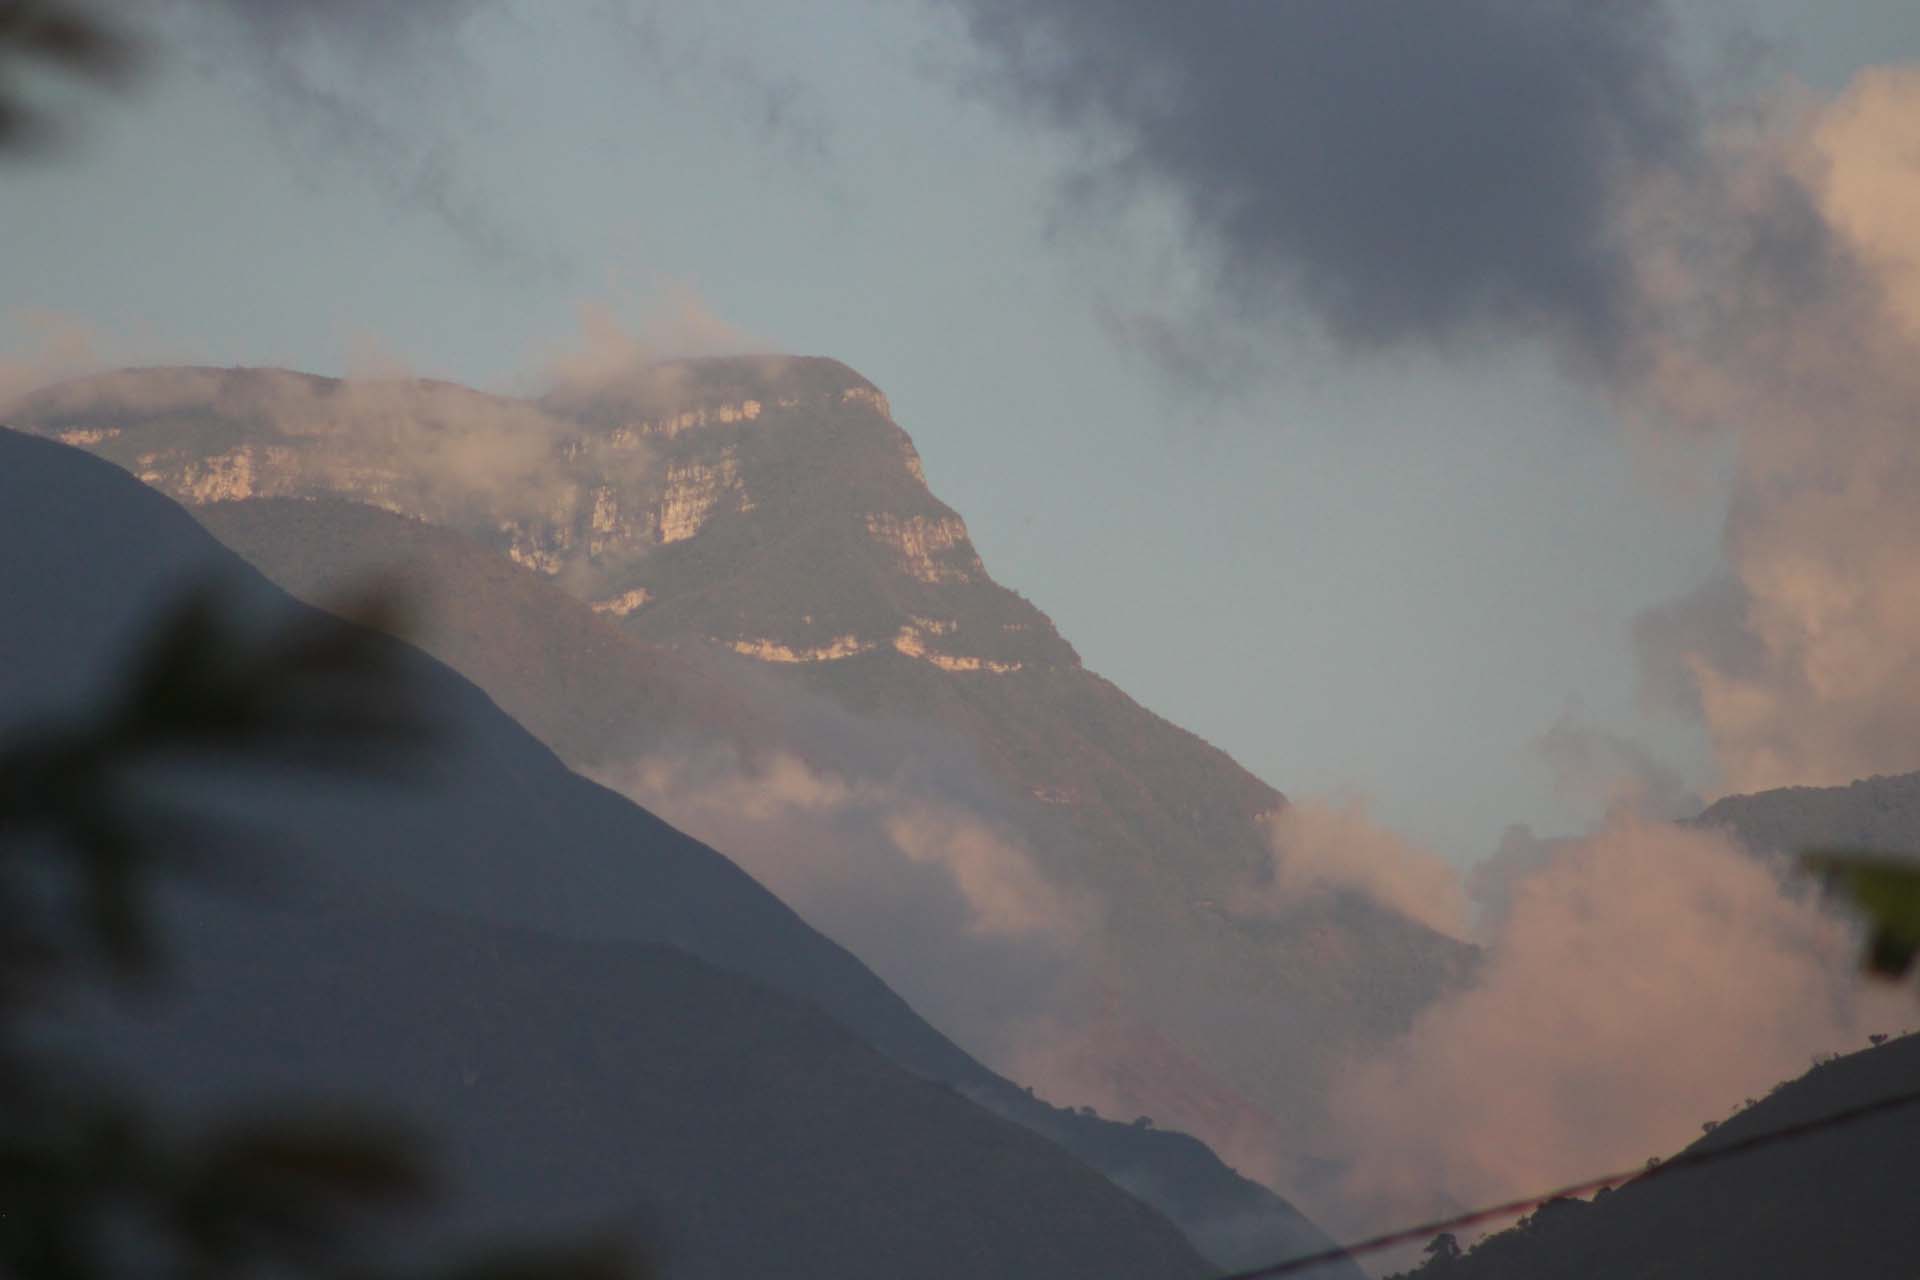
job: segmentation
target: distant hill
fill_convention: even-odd
[[[1100,926],[1086,957],[1127,1036],[1174,1049],[1151,1060],[1188,1062],[1214,1079],[1206,1088],[1084,1051],[1075,1074],[1110,1109],[1195,1127],[1223,1142],[1247,1131],[1227,1096],[1260,1110],[1288,1154],[1304,1148],[1330,1071],[1352,1054],[1389,1041],[1469,970],[1473,948],[1355,896],[1325,895],[1258,917],[1234,907],[1270,870],[1268,823],[1285,798],[1206,742],[1151,713],[1091,671],[1038,608],[988,575],[959,516],[928,490],[915,448],[871,382],[831,359],[758,357],[667,364],[619,394],[516,401],[437,383],[351,384],[273,370],[139,369],[61,385],[20,406],[18,425],[96,451],[181,501],[205,506],[209,525],[281,582],[302,591],[373,545],[375,523],[337,513],[229,512],[212,505],[245,498],[346,499],[442,526],[552,582],[648,650],[549,674],[511,667],[506,656],[552,643],[523,585],[479,584],[438,653],[484,685],[577,766],[623,744],[622,722],[741,725],[754,700],[725,698],[743,661],[772,685],[819,696],[860,717],[919,725],[964,744],[999,791],[994,805],[1056,884],[1099,903]],[[606,651],[585,628],[554,613],[563,648]],[[405,533],[436,565],[460,558],[428,532]]]
[[[1793,787],[1726,797],[1710,806],[1695,820],[1698,824],[1726,829],[1755,851],[1771,854],[1792,854],[1809,849],[1849,849],[1920,855],[1920,772],[1901,775],[1873,777],[1833,787]]]
[[[1920,1107],[1909,1107],[1696,1169],[1681,1169],[1619,1187],[1591,1201],[1555,1201],[1510,1230],[1489,1237],[1451,1265],[1432,1265],[1410,1274],[1454,1280],[1782,1280],[1875,1280],[1920,1275],[1920,1217],[1913,1204],[1913,1161],[1920,1148]],[[1920,1088],[1920,1036],[1910,1035],[1820,1065],[1714,1128],[1686,1151],[1706,1152],[1765,1133]]]
[[[1056,1274],[1074,1254],[1104,1274],[1197,1274],[1204,1267],[1169,1225],[1087,1168],[1092,1164],[1216,1244],[1223,1265],[1312,1247],[1325,1239],[1281,1201],[1227,1171],[1194,1140],[1056,1111],[984,1069],[926,1024],[853,957],[815,932],[726,860],[611,792],[573,774],[468,682],[418,654],[408,661],[452,731],[439,764],[419,786],[265,786],[224,778],[206,796],[274,850],[278,880],[317,914],[273,920],[215,905],[196,908],[181,1021],[129,1029],[124,1064],[147,1063],[190,1088],[227,1095],[309,1064],[337,1063],[341,1085],[390,1087],[452,1126],[462,1165],[542,1221],[575,1220],[571,1191],[591,1184],[609,1205],[660,1199],[683,1211],[685,1273],[864,1274]],[[68,710],[96,695],[154,607],[187,582],[217,572],[255,612],[298,610],[163,497],[73,450],[0,431],[0,508],[10,552],[0,564],[0,614],[8,619],[0,678],[0,727]],[[739,1164],[782,1170],[821,1192],[805,1222],[765,1204],[719,1204],[704,1216],[663,1190],[692,1167],[715,1196],[757,1186]],[[709,1123],[717,1144],[688,1166],[684,1147]],[[474,1077],[471,1106],[450,1105],[446,1079]],[[982,1110],[976,1102],[1049,1135],[1081,1160]],[[513,1114],[556,1124],[552,1140],[532,1139]],[[672,1021],[689,1002],[702,1007],[679,1042]],[[656,1120],[672,1139],[650,1148],[643,1127]],[[867,1198],[829,1215],[828,1194]],[[819,1266],[783,1273],[786,1257],[814,1258]],[[664,1091],[642,1102],[630,1093],[650,1080]]]

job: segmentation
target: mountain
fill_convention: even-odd
[[[1920,1250],[1920,1216],[1913,1212],[1911,1188],[1912,1155],[1920,1146],[1920,1108],[1911,1105],[1697,1168],[1680,1168],[1627,1183],[1592,1200],[1554,1200],[1512,1229],[1489,1237],[1449,1265],[1431,1264],[1413,1274],[1463,1280],[1599,1280],[1627,1276],[1664,1280],[1800,1280],[1806,1277],[1865,1280],[1914,1274]],[[1920,1088],[1920,1036],[1909,1035],[1819,1065],[1727,1119],[1685,1150],[1688,1155],[1712,1152],[1766,1133],[1810,1122]]]
[[[603,767],[613,749],[656,741],[651,730],[617,730],[626,716],[736,725],[762,698],[726,699],[744,659],[762,683],[877,723],[918,725],[935,741],[958,743],[993,784],[992,808],[1061,893],[1097,904],[1098,928],[1079,945],[1111,1018],[1054,1064],[1079,1095],[1121,1115],[1147,1113],[1231,1143],[1247,1126],[1218,1127],[1247,1108],[1191,1105],[1193,1082],[1115,1066],[1113,1041],[1165,1044],[1214,1078],[1205,1092],[1263,1112],[1286,1156],[1306,1153],[1322,1085],[1341,1060],[1389,1040],[1472,965],[1473,949],[1359,897],[1322,894],[1273,915],[1238,909],[1272,870],[1268,825],[1285,798],[1202,740],[1154,715],[1088,669],[1041,611],[987,574],[958,514],[929,492],[915,448],[872,383],[831,359],[764,357],[677,362],[606,387],[520,402],[441,383],[342,383],[274,370],[138,369],[60,385],[20,405],[17,424],[98,452],[185,503],[265,498],[348,499],[451,530],[551,581],[646,648],[593,684],[605,713],[598,728],[584,711],[535,713],[558,677],[499,669],[508,640],[450,642],[443,655],[533,722],[575,767]],[[287,514],[212,515],[208,523],[288,585],[312,583],[331,536],[298,537]],[[489,600],[470,626],[486,634],[513,604]]]
[[[146,1063],[185,1086],[224,1097],[332,1062],[333,1084],[391,1092],[450,1125],[463,1168],[496,1189],[483,1220],[510,1200],[538,1220],[573,1220],[572,1190],[592,1184],[606,1203],[681,1206],[686,1275],[734,1269],[747,1251],[777,1274],[1058,1272],[1072,1254],[1118,1274],[1195,1274],[1204,1267],[1171,1227],[1112,1183],[1162,1207],[1225,1265],[1317,1246],[1325,1239],[1281,1201],[1224,1168],[1195,1140],[1056,1110],[988,1071],[929,1026],[850,954],[821,936],[723,857],[565,767],[471,684],[418,653],[408,667],[448,732],[429,776],[408,787],[223,778],[203,787],[205,802],[258,838],[275,883],[310,913],[267,919],[218,902],[192,907],[178,1020],[127,1029],[122,1064]],[[0,567],[0,611],[8,620],[0,679],[0,727],[73,710],[99,695],[159,604],[193,581],[216,575],[247,614],[320,616],[286,599],[164,497],[76,450],[0,431],[0,499],[9,547]],[[694,1214],[676,1178],[713,1196],[777,1193],[737,1166],[777,1168],[821,1191],[802,1221],[769,1202],[728,1201]],[[496,1082],[453,1107],[448,1072]],[[648,1123],[681,1116],[673,1141],[650,1147]],[[823,1218],[827,1193],[860,1201]],[[785,1257],[817,1259],[804,1271],[783,1271]],[[706,1126],[715,1142],[688,1156]],[[900,1223],[926,1224],[907,1241]]]

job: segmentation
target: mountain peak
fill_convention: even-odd
[[[541,405],[556,414],[600,426],[625,426],[639,431],[641,423],[662,424],[684,414],[716,416],[729,409],[737,414],[750,405],[791,409],[806,404],[868,403],[889,419],[892,411],[875,384],[842,362],[827,357],[758,353],[739,355],[695,357],[631,366],[602,367],[591,361],[563,362],[552,371],[554,386],[538,399]]]
[[[755,355],[687,359],[625,370],[560,368],[547,395],[528,401],[425,380],[337,380],[273,369],[152,368],[122,370],[46,389],[17,406],[16,425],[101,453],[174,498],[193,504],[261,497],[342,497],[469,533],[589,601],[597,611],[669,643],[692,637],[771,664],[819,664],[878,657],[930,665],[955,676],[986,678],[1079,661],[1042,613],[989,578],[960,516],[930,493],[918,453],[877,386],[843,363],[822,357]],[[679,601],[670,629],[651,624],[665,600]]]

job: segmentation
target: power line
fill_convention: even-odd
[[[1524,1214],[1558,1198],[1582,1196],[1617,1184],[1648,1181],[1680,1170],[1697,1168],[1727,1160],[1767,1147],[1919,1104],[1920,1089],[1832,1112],[1819,1118],[1777,1128],[1708,1149],[1684,1153],[1654,1166],[1591,1178],[1550,1191],[1395,1230],[1354,1242],[1277,1263],[1224,1275],[1218,1280],[1260,1280],[1296,1274],[1314,1267],[1434,1237],[1442,1232]]]

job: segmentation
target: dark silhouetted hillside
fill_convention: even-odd
[[[1726,797],[1707,808],[1695,822],[1729,830],[1756,852],[1791,855],[1809,849],[1875,850],[1891,853],[1920,853],[1920,772],[1893,776],[1877,776],[1834,787],[1794,787]]]
[[[1677,1169],[1603,1193],[1594,1200],[1552,1202],[1513,1229],[1488,1237],[1452,1265],[1431,1267],[1413,1274],[1463,1280],[1782,1280],[1873,1280],[1920,1275],[1920,1218],[1913,1197],[1914,1164],[1920,1148],[1920,1107],[1909,1107],[1702,1167]],[[1920,1036],[1907,1036],[1820,1065],[1714,1128],[1686,1151],[1700,1153],[1920,1088]]]

